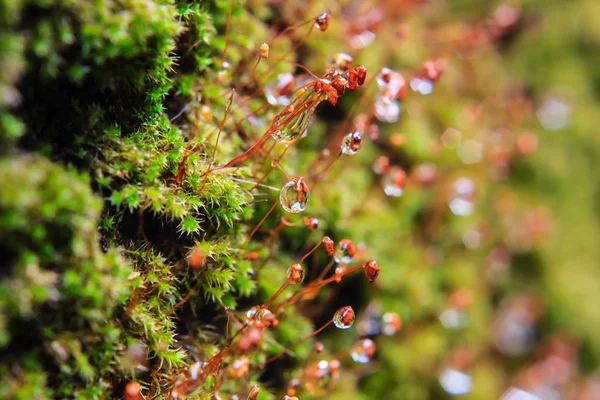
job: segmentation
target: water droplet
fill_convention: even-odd
[[[304,218],[304,223],[305,227],[309,228],[309,229],[313,230],[317,229],[319,225],[319,221],[317,218],[311,217],[308,217]]]
[[[322,31],[326,31],[331,18],[329,14],[327,13],[323,13],[317,17],[315,21],[315,25],[318,29]]]
[[[354,344],[351,350],[351,357],[354,361],[358,363],[365,364],[369,363],[375,353],[375,343],[370,339],[366,338]]]
[[[336,327],[340,329],[346,329],[350,328],[353,324],[355,320],[355,314],[353,309],[349,306],[345,306],[337,310],[333,318],[333,322]]]
[[[339,73],[346,71],[351,68],[353,60],[352,56],[346,53],[337,53],[332,63],[329,68]]]
[[[228,377],[233,379],[237,378],[241,378],[245,376],[249,371],[250,364],[250,360],[245,356],[241,356],[241,357],[228,366],[227,370],[226,370]]]
[[[449,205],[450,208],[453,213],[458,216],[469,216],[473,211],[474,206],[473,202],[475,193],[475,185],[473,181],[463,177],[456,180],[453,184],[454,193]]]
[[[432,93],[433,89],[433,83],[429,79],[413,78],[410,82],[410,86],[412,90],[419,93],[423,95],[428,95]]]
[[[350,240],[346,239],[342,239],[338,244],[335,251],[334,255],[334,259],[336,263],[341,264],[349,264],[352,260],[356,252],[355,248],[353,244]]]
[[[299,264],[295,264],[288,268],[288,269],[286,273],[286,278],[288,283],[293,284],[297,284],[303,281],[305,277],[305,271],[303,267]]]
[[[294,85],[295,81],[294,76],[290,73],[284,73],[278,75],[276,84],[272,83],[265,85],[264,89],[267,100],[270,104],[275,105],[282,105],[286,106],[291,104],[291,97],[294,92]]]
[[[275,323],[276,319],[274,315],[267,309],[265,308],[261,308],[254,316],[254,318],[255,326],[259,328],[265,328]]]
[[[382,179],[382,183],[384,190],[385,194],[390,197],[401,197],[404,192],[404,188],[406,180],[406,173],[402,168],[394,166],[384,175]]]
[[[283,186],[280,192],[280,204],[287,212],[294,213],[298,213],[304,211],[306,208],[310,195],[308,187],[302,177],[298,177],[293,179]]]
[[[452,369],[445,369],[440,375],[439,380],[440,384],[445,391],[451,395],[463,395],[469,393],[471,390],[472,382],[472,378],[467,374],[458,370]]]
[[[560,130],[566,128],[570,123],[571,119],[572,107],[559,100],[552,98],[545,100],[536,113],[537,118],[544,129],[552,131]]]
[[[327,93],[317,93],[313,90],[304,90],[304,93],[294,100],[294,103],[289,106],[276,116],[273,125],[273,130],[272,137],[276,140],[282,143],[287,143],[295,141],[304,134],[308,127],[312,116],[318,104],[327,98]]]
[[[228,78],[229,78],[231,70],[231,66],[228,62],[224,61],[222,64],[220,69],[217,74],[217,79],[219,82],[223,82]]]
[[[348,155],[353,155],[359,150],[362,140],[362,135],[358,132],[354,132],[346,135],[343,140],[341,146],[341,153]]]
[[[384,314],[381,319],[382,321],[382,333],[387,336],[392,336],[396,334],[400,330],[401,326],[401,321],[398,313],[388,312]]]
[[[400,111],[400,106],[398,101],[391,101],[383,97],[379,97],[374,104],[374,112],[377,119],[382,122],[391,123],[397,122],[399,117]]]

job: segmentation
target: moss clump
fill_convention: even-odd
[[[16,156],[0,161],[0,191],[4,194],[0,199],[0,251],[3,255],[3,272],[0,282],[0,345],[3,349],[2,378],[1,386],[4,398],[48,398],[75,395],[85,398],[107,393],[110,388],[103,380],[114,367],[120,343],[121,329],[117,324],[112,323],[120,307],[130,294],[131,288],[128,277],[133,270],[115,250],[106,253],[102,252],[97,229],[102,203],[89,189],[89,179],[36,156]],[[90,389],[86,388],[91,381],[97,387]]]

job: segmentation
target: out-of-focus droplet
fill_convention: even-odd
[[[517,388],[511,387],[501,396],[500,400],[541,400],[539,397],[533,394]]]
[[[245,376],[249,371],[250,364],[250,360],[245,356],[241,356],[240,358],[236,360],[228,366],[226,371],[229,378],[235,379],[236,378],[241,378]]]
[[[561,101],[553,98],[549,98],[543,102],[541,106],[537,109],[536,115],[540,123],[545,130],[556,131],[566,128],[570,124],[572,109],[572,107]]]
[[[223,61],[223,62],[220,69],[217,74],[217,80],[220,82],[224,82],[230,75],[231,70],[231,66],[227,61]]]
[[[473,181],[467,178],[461,177],[454,182],[453,187],[453,196],[450,202],[449,206],[452,213],[458,216],[467,216],[472,214],[474,206],[475,185]]]
[[[410,86],[412,90],[423,95],[428,95],[432,93],[433,89],[433,83],[430,79],[413,78],[410,82]]]
[[[288,283],[293,284],[297,284],[303,281],[305,276],[305,271],[303,267],[299,264],[295,264],[288,268],[288,269],[286,273],[286,278]]]
[[[211,108],[210,107],[206,105],[202,105],[199,112],[201,117],[206,123],[210,123],[211,122],[213,117]]]
[[[342,239],[336,247],[334,255],[334,259],[336,263],[341,264],[347,264],[351,262],[356,252],[355,248],[353,244],[350,240],[346,239]]]
[[[352,67],[353,57],[346,53],[337,53],[335,57],[331,66],[331,70],[332,69],[339,73],[346,71]]]
[[[370,339],[366,338],[361,340],[353,345],[351,352],[351,357],[356,363],[366,364],[370,362],[375,353],[375,343]]]
[[[315,21],[315,25],[318,29],[322,31],[326,31],[328,27],[331,18],[329,14],[327,13],[323,13],[317,17]]]
[[[355,314],[353,309],[349,306],[345,306],[337,310],[333,318],[333,322],[336,327],[340,329],[346,329],[350,328],[353,324],[355,320]]]
[[[374,112],[377,119],[382,122],[391,123],[397,122],[399,117],[400,111],[400,106],[398,101],[394,100],[392,101],[386,100],[381,97],[375,101],[374,106]]]
[[[387,173],[390,169],[390,161],[388,157],[386,156],[381,156],[377,158],[373,164],[372,168],[374,173],[378,175],[383,175]]]
[[[354,155],[359,149],[362,141],[362,135],[358,132],[354,132],[346,135],[343,140],[341,146],[341,150],[342,154],[350,155]]]
[[[285,184],[280,191],[280,204],[287,212],[294,213],[298,213],[304,211],[306,208],[310,195],[308,187],[302,177],[297,177]]]
[[[464,310],[452,308],[447,308],[440,314],[439,319],[443,326],[448,329],[457,329],[464,328],[468,323],[468,316]]]
[[[477,163],[482,160],[483,150],[483,145],[479,142],[475,140],[470,139],[458,145],[457,152],[458,156],[463,163],[468,165]]]
[[[370,44],[374,41],[376,37],[375,33],[369,30],[366,30],[356,35],[352,35],[350,39],[350,45],[356,49],[360,49],[364,48]]]
[[[439,375],[439,380],[440,384],[445,391],[449,394],[454,396],[468,394],[471,390],[472,384],[472,380],[471,376],[465,373],[458,370],[452,369],[446,369]]]
[[[402,168],[394,166],[383,176],[382,181],[382,185],[384,189],[385,194],[390,197],[398,197],[402,196],[404,192],[404,188],[406,180],[406,173]]]
[[[387,336],[392,336],[396,334],[400,330],[401,326],[401,321],[398,313],[388,312],[382,315],[381,322],[382,320],[381,327],[382,333]]]
[[[454,148],[459,145],[462,139],[462,132],[454,128],[447,128],[441,136],[440,139],[445,148]]]
[[[307,217],[303,220],[305,227],[306,227],[312,230],[316,230],[317,229],[319,225],[319,221],[317,218],[313,217]]]
[[[278,75],[277,82],[265,85],[264,89],[267,100],[270,104],[275,105],[282,105],[286,106],[291,104],[291,97],[294,92],[294,87],[295,81],[294,76],[290,73],[284,73]]]

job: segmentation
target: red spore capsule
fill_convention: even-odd
[[[365,264],[364,268],[365,274],[370,283],[374,283],[378,276],[380,271],[380,268],[375,260],[371,260],[366,263]]]
[[[305,276],[305,271],[303,267],[299,264],[295,264],[288,268],[288,269],[286,273],[287,282],[291,284],[297,284],[303,281]]]
[[[322,239],[322,240],[326,253],[328,256],[329,257],[333,257],[334,255],[334,242],[330,237],[326,236]]]

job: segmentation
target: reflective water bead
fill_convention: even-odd
[[[264,89],[267,100],[270,104],[275,105],[289,105],[291,102],[290,96],[293,94],[295,81],[294,76],[290,73],[284,73],[278,75],[277,82],[265,85]]]
[[[286,273],[286,278],[288,283],[293,284],[297,284],[303,281],[305,276],[305,271],[303,267],[299,264],[295,264],[288,268],[288,269]]]
[[[399,118],[400,110],[400,106],[398,101],[391,101],[380,96],[374,103],[374,112],[377,119],[382,122],[391,123],[397,122]]]
[[[340,264],[346,264],[350,263],[355,255],[356,251],[354,245],[350,240],[346,239],[342,239],[338,244],[335,251],[334,255],[334,259],[336,263]]]
[[[305,227],[306,227],[312,230],[313,230],[317,229],[319,225],[319,221],[317,218],[311,217],[307,217],[303,220]]]
[[[406,173],[402,168],[394,166],[382,177],[382,184],[386,195],[392,197],[399,197],[403,195],[406,178]]]
[[[229,378],[241,378],[245,376],[249,371],[250,364],[250,360],[245,356],[241,356],[241,357],[228,366],[226,371]]]
[[[400,330],[401,326],[401,321],[398,313],[388,312],[384,314],[381,318],[382,322],[381,326],[383,334],[387,336],[392,336],[396,334]]]
[[[287,143],[292,142],[300,138],[304,134],[308,127],[312,116],[318,104],[327,98],[327,92],[317,93],[311,90],[305,90],[305,92],[276,117],[273,126],[272,138],[282,143]]]
[[[274,315],[269,310],[265,308],[261,308],[254,316],[254,320],[256,327],[261,328],[265,328],[275,323],[276,319]]]
[[[370,339],[366,338],[354,344],[351,350],[351,357],[356,363],[366,364],[370,362],[375,353],[375,343]]]
[[[410,86],[412,90],[419,93],[423,95],[428,95],[432,93],[433,89],[433,82],[428,79],[413,78],[410,82]]]
[[[439,380],[440,384],[445,391],[451,395],[457,396],[458,395],[463,395],[468,393],[471,391],[472,383],[472,378],[467,374],[458,370],[454,369],[445,369],[440,375]]]
[[[323,13],[317,17],[315,21],[315,25],[318,29],[322,31],[326,31],[331,18],[329,14],[327,13]]]
[[[228,78],[230,74],[231,66],[228,62],[224,61],[222,62],[221,68],[218,72],[217,75],[217,79],[219,82],[223,82]]]
[[[280,192],[280,204],[287,212],[294,213],[298,213],[304,211],[307,205],[310,195],[308,187],[302,177],[296,177],[283,186]]]
[[[348,155],[354,155],[359,150],[362,140],[362,135],[358,132],[354,132],[346,135],[343,140],[341,146],[341,153]]]
[[[341,267],[337,267],[334,272],[335,280],[338,283],[340,283],[344,274],[346,270],[345,268]]]
[[[337,310],[333,318],[333,322],[336,327],[340,329],[346,329],[350,328],[353,324],[355,320],[355,314],[353,309],[349,306],[345,306]]]

